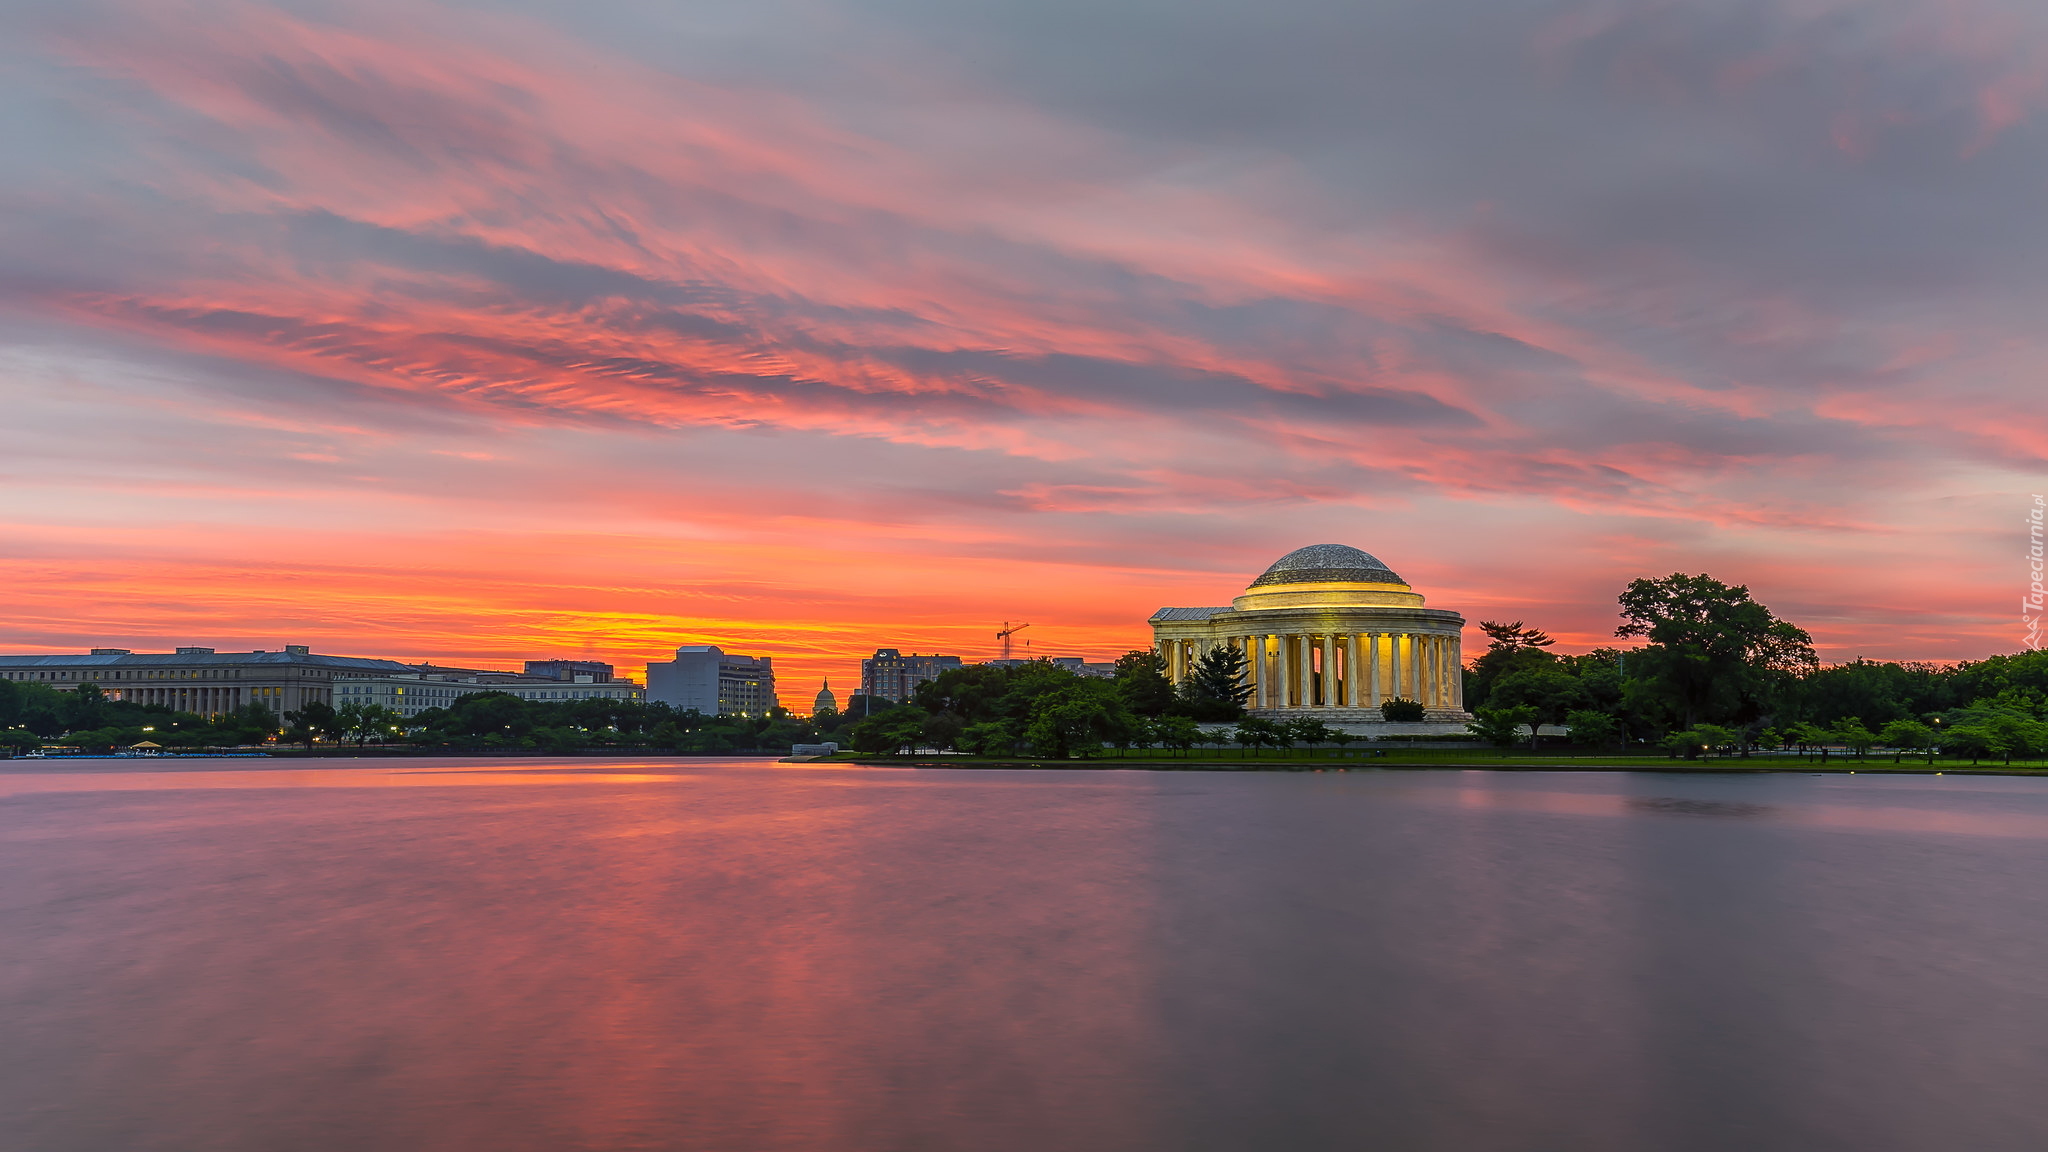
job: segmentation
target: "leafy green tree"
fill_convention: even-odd
[[[1617,743],[1620,736],[1620,726],[1613,717],[1604,712],[1592,709],[1582,709],[1569,712],[1563,721],[1570,730],[1572,743],[1589,747],[1605,747]]]
[[[1280,726],[1291,744],[1296,743],[1307,745],[1312,749],[1317,745],[1332,742],[1332,730],[1319,719],[1311,716],[1292,718],[1281,722]]]
[[[1025,736],[1037,754],[1062,759],[1078,754],[1085,757],[1097,754],[1104,743],[1113,742],[1134,725],[1112,683],[1077,678],[1071,683],[1061,686],[1037,698]]]
[[[1742,737],[1740,733],[1724,726],[1709,724],[1700,724],[1691,729],[1710,750],[1722,752],[1733,750],[1742,744]]]
[[[1860,758],[1866,758],[1869,751],[1878,741],[1877,737],[1864,727],[1860,721],[1853,718],[1846,718],[1836,724],[1830,732],[1833,742],[1841,744],[1853,751]]]
[[[1895,750],[1894,764],[1899,763],[1904,752],[1923,750],[1931,750],[1933,742],[1933,731],[1929,726],[1915,720],[1893,720],[1886,725],[1877,738],[1882,744]],[[1928,759],[1932,763],[1931,751]]]
[[[1178,715],[1167,715],[1154,721],[1155,739],[1164,746],[1175,750],[1185,757],[1196,742],[1203,738],[1203,733],[1194,718]]]
[[[1244,654],[1234,647],[1224,645],[1210,649],[1197,660],[1192,671],[1181,683],[1176,709],[1199,721],[1233,721],[1242,715],[1251,690],[1246,681],[1246,662]]]
[[[896,754],[907,750],[914,751],[921,744],[928,716],[923,710],[911,705],[898,705],[884,712],[872,713],[852,726],[850,732],[851,742],[855,751],[872,754],[879,753]]]
[[[1383,718],[1389,722],[1410,722],[1421,721],[1426,718],[1426,707],[1419,702],[1402,698],[1388,698],[1381,706]]]
[[[1149,718],[1161,717],[1174,705],[1176,698],[1174,687],[1167,675],[1167,663],[1160,653],[1147,649],[1128,652],[1116,660],[1115,684],[1126,709],[1134,715]]]
[[[1556,641],[1538,629],[1525,628],[1522,621],[1511,622],[1481,621],[1480,628],[1490,638],[1486,651],[1473,661],[1466,679],[1466,699],[1472,707],[1493,706],[1492,689],[1499,680],[1516,671],[1542,667],[1555,663],[1557,658],[1545,650]]]
[[[1256,757],[1259,748],[1266,746],[1278,746],[1282,738],[1282,734],[1274,723],[1259,717],[1246,716],[1238,721],[1232,734],[1237,743],[1251,750]]]
[[[1970,757],[1973,765],[1979,763],[1982,758],[2009,755],[2010,748],[2000,733],[1984,725],[1959,725],[1941,732],[1941,750],[1944,754]]]
[[[1499,707],[1528,707],[1534,711],[1542,723],[1561,725],[1572,712],[1583,708],[1591,702],[1589,694],[1579,678],[1554,664],[1518,669],[1503,676],[1495,685],[1489,699],[1491,705]]]
[[[1521,741],[1523,727],[1533,725],[1539,720],[1534,710],[1525,706],[1510,708],[1481,708],[1474,710],[1475,720],[1468,725],[1468,730],[1477,737],[1500,748],[1510,748]]]
[[[1013,754],[1020,738],[1015,722],[1004,720],[993,720],[968,725],[956,740],[956,746],[961,750],[978,756],[1004,756]]]
[[[1645,638],[1648,643],[1627,657],[1631,671],[1654,686],[1686,729],[1705,720],[1736,718],[1759,712],[1772,692],[1800,674],[1817,668],[1810,636],[1752,599],[1746,586],[1729,586],[1706,575],[1674,574],[1665,578],[1633,580],[1618,598],[1624,622],[1616,631],[1616,636]]]
[[[955,748],[958,740],[967,726],[963,718],[951,712],[943,712],[926,717],[920,729],[924,746],[939,750],[950,750]]]
[[[76,729],[87,729],[100,727],[107,722],[108,700],[104,691],[97,683],[87,682],[81,684],[69,694],[65,717],[67,725]]]

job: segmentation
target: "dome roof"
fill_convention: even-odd
[[[1277,585],[1319,583],[1360,583],[1405,584],[1403,580],[1372,555],[1354,547],[1335,544],[1320,544],[1297,549],[1281,558],[1250,584],[1252,588]]]

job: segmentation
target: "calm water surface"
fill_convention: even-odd
[[[331,768],[0,772],[0,1144],[11,1150],[963,1150],[967,1152],[1236,1149],[1515,1152],[2048,1149],[2048,780],[1973,777],[922,772],[699,761],[555,764],[405,760]]]

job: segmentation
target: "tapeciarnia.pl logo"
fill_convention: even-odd
[[[2027,648],[2037,650],[2041,649],[2041,626],[2044,607],[2044,512],[2048,512],[2048,499],[2041,494],[2034,494],[2027,518],[2029,534],[2028,562],[2030,579],[2027,594],[2023,600],[2022,621],[2025,631],[2024,643]]]

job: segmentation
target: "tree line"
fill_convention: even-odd
[[[1248,689],[1244,654],[1226,646],[1206,652],[1177,687],[1158,653],[1139,649],[1117,659],[1112,679],[1084,677],[1045,661],[952,668],[900,703],[855,695],[844,711],[801,720],[781,711],[762,717],[707,716],[663,704],[597,699],[544,703],[486,690],[407,718],[376,705],[313,705],[280,715],[257,703],[214,718],[112,699],[93,683],[69,692],[30,682],[0,681],[0,747],[26,748],[54,740],[85,749],[124,747],[148,740],[174,749],[266,743],[395,744],[452,751],[617,749],[708,753],[787,750],[793,743],[833,741],[868,754],[931,749],[1058,759],[1153,747],[1184,754],[1196,745],[1234,744],[1259,751],[1355,740],[1311,717],[1279,721],[1245,714]],[[1740,755],[1759,747],[1932,753],[2006,759],[2048,755],[2048,653],[2029,651],[1954,664],[1866,661],[1820,666],[1808,633],[1755,601],[1748,591],[1699,574],[1633,580],[1620,594],[1618,636],[1641,644],[1556,655],[1550,635],[1523,622],[1481,621],[1489,645],[1463,672],[1473,735],[1504,747],[1536,739],[1539,725],[1569,730],[1572,745],[1594,749],[1656,748],[1675,756]],[[1388,720],[1422,719],[1420,703],[1391,699],[1381,709]]]
[[[1632,581],[1620,595],[1618,636],[1646,641],[1634,649],[1602,648],[1580,655],[1554,655],[1550,636],[1521,622],[1481,622],[1490,644],[1465,672],[1466,699],[1476,735],[1504,747],[1534,736],[1537,724],[1569,728],[1572,743],[1590,747],[1649,746],[1689,758],[1744,753],[1753,748],[1846,748],[1862,756],[1874,748],[2006,759],[2048,755],[2048,652],[2029,651],[1952,664],[1857,660],[1825,667],[1817,661],[1809,634],[1754,600],[1746,587],[1728,585],[1705,575],[1677,575]]]

